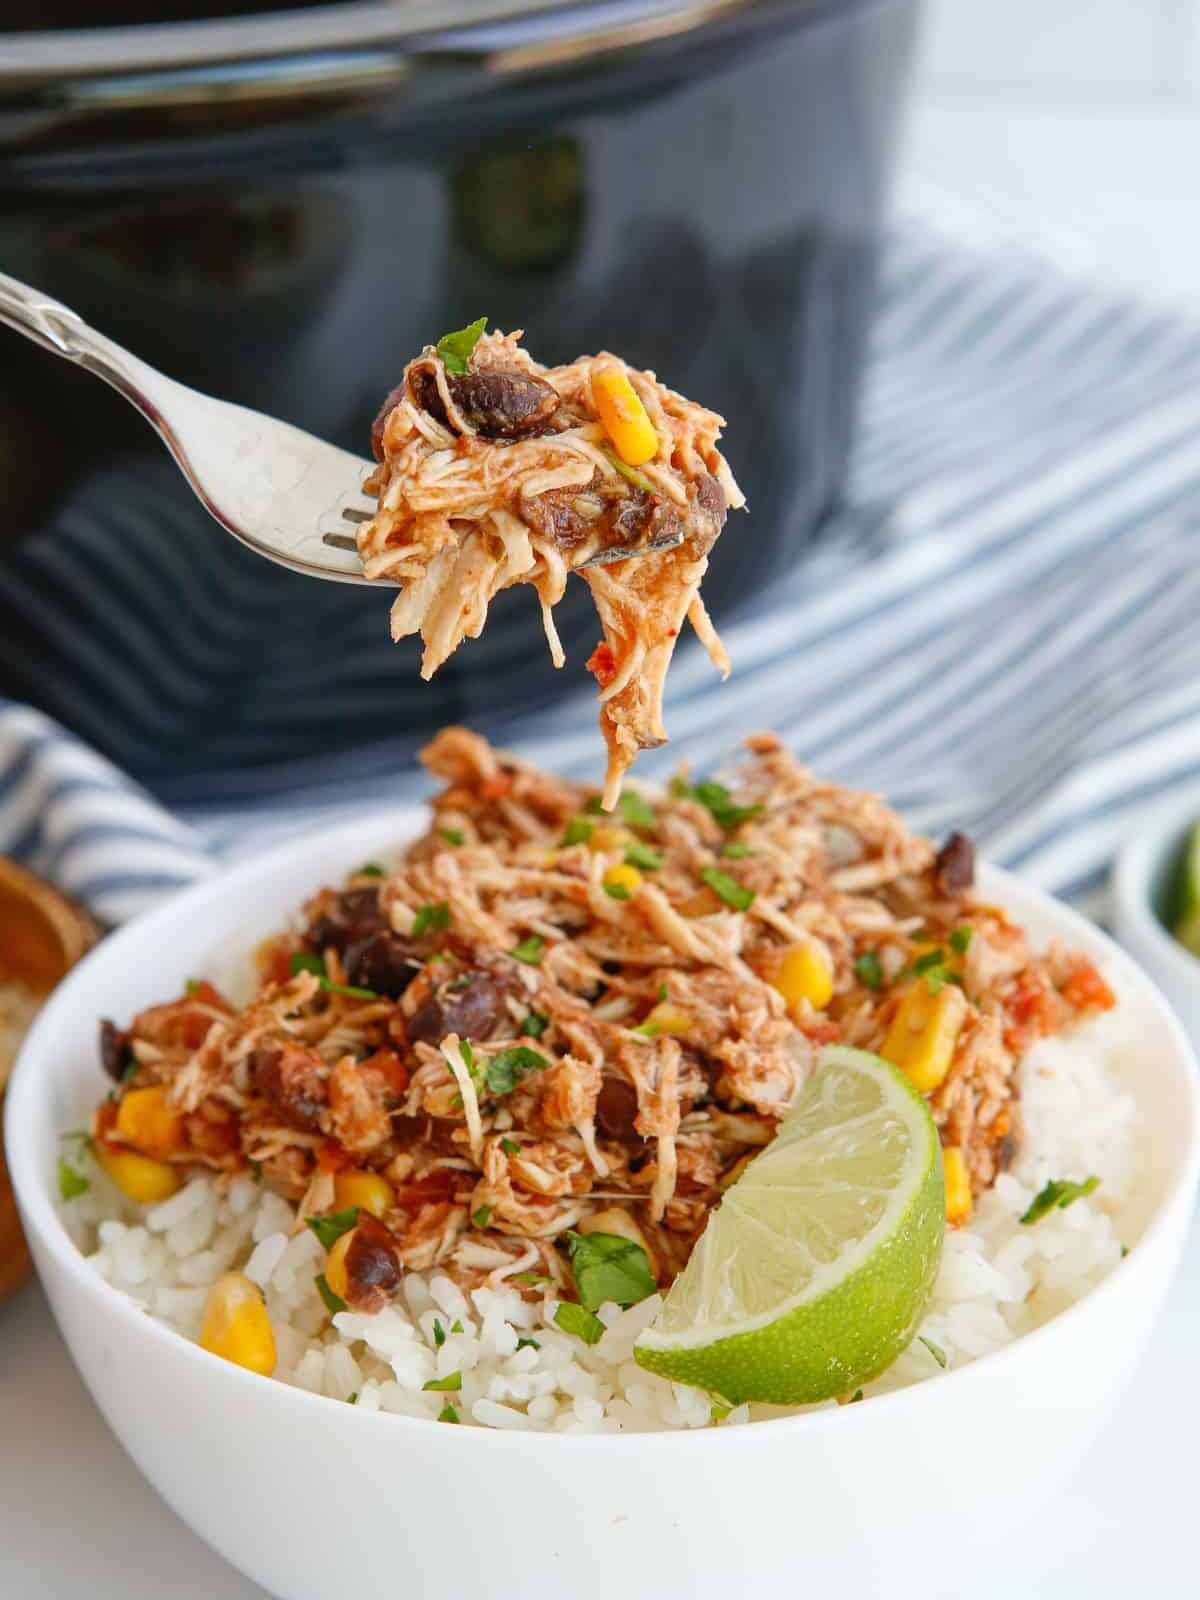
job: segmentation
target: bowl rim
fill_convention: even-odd
[[[1127,839],[1119,850],[1111,872],[1111,892],[1114,915],[1126,920],[1132,935],[1145,943],[1174,979],[1182,985],[1195,986],[1200,1000],[1200,963],[1174,937],[1155,911],[1150,894],[1152,880],[1166,853],[1179,844],[1181,834],[1200,818],[1200,798],[1194,797],[1184,805],[1176,802],[1161,810]]]
[[[72,1287],[101,1316],[115,1319],[127,1338],[143,1337],[171,1347],[181,1367],[207,1365],[211,1380],[244,1388],[248,1402],[268,1384],[278,1406],[318,1407],[313,1421],[358,1418],[354,1425],[395,1427],[418,1441],[436,1422],[382,1411],[366,1412],[225,1362],[137,1307],[127,1296],[93,1272],[65,1229],[31,1142],[20,1135],[38,1102],[36,1075],[41,1040],[89,982],[91,971],[133,940],[185,915],[202,928],[197,912],[285,866],[298,865],[319,840],[324,851],[338,851],[344,839],[346,860],[357,859],[365,835],[375,834],[373,849],[386,849],[379,836],[391,835],[398,849],[424,825],[429,813],[422,805],[366,813],[349,821],[303,833],[171,896],[162,905],[120,927],[71,970],[41,1010],[25,1040],[8,1087],[4,1134],[10,1171],[26,1231],[53,1259]],[[1101,1314],[1106,1303],[1138,1277],[1150,1243],[1165,1234],[1200,1179],[1200,1069],[1192,1045],[1166,999],[1133,957],[1078,911],[1002,869],[983,862],[980,869],[985,893],[1001,900],[1013,892],[1058,923],[1064,935],[1098,946],[1145,1003],[1156,1010],[1175,1046],[1172,1069],[1188,1103],[1190,1131],[1174,1177],[1142,1231],[1139,1243],[1095,1288],[1044,1323],[999,1349],[927,1380],[873,1397],[856,1418],[842,1416],[843,1406],[771,1418],[740,1426],[622,1434],[564,1434],[538,1430],[467,1427],[440,1430],[439,1439],[454,1436],[456,1449],[586,1450],[596,1445],[618,1451],[638,1445],[658,1451],[739,1448],[765,1430],[818,1434],[831,1425],[862,1426],[864,1417],[905,1411],[932,1387],[964,1394],[966,1386],[989,1382],[1042,1344],[1069,1336],[1073,1327]]]

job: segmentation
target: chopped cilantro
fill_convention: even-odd
[[[314,1280],[319,1293],[328,1311],[333,1315],[346,1310],[347,1306],[346,1302],[332,1290],[323,1274],[318,1274]]]
[[[710,1420],[713,1424],[717,1424],[723,1421],[730,1413],[733,1408],[729,1404],[714,1402],[710,1406]]]
[[[946,960],[944,951],[940,946],[928,951],[914,962],[912,968],[913,973],[924,977],[930,995],[938,995],[947,983],[954,979]]]
[[[624,819],[630,826],[648,831],[657,828],[657,815],[642,795],[626,788],[619,797],[618,807]],[[595,796],[588,802],[587,811],[593,815],[603,815],[604,810],[600,796]]]
[[[451,1424],[458,1424],[460,1420],[457,1410],[453,1404],[447,1403],[440,1412],[437,1419],[439,1422],[443,1422]]]
[[[593,835],[594,825],[591,821],[583,817],[575,817],[568,822],[561,841],[563,848],[581,844],[587,844]]]
[[[62,1157],[60,1156],[57,1163],[58,1183],[60,1198],[65,1202],[76,1198],[86,1192],[90,1187],[90,1181]]]
[[[529,1347],[539,1351],[541,1347],[540,1342],[533,1337],[523,1336],[518,1338],[516,1347],[518,1351],[523,1348]]]
[[[346,1403],[350,1405],[356,1405],[359,1398],[359,1391],[353,1391],[347,1398]]]
[[[948,1358],[943,1348],[925,1336],[918,1336],[918,1341],[925,1346],[933,1358],[942,1369],[946,1369],[948,1365]]]
[[[657,826],[657,817],[655,812],[642,795],[631,789],[624,789],[619,798],[619,808],[625,820],[630,826],[647,830],[654,830]]]
[[[444,1327],[439,1318],[435,1317],[432,1325],[433,1339],[436,1348],[440,1348],[445,1343],[446,1337],[446,1333]]]
[[[504,1138],[500,1140],[502,1150],[509,1156],[520,1154],[520,1145],[515,1140]]]
[[[973,930],[969,925],[961,925],[953,930],[948,941],[952,950],[958,954],[965,954],[970,944]]]
[[[546,1273],[523,1272],[513,1275],[510,1281],[532,1285],[548,1283],[552,1281]]]
[[[728,859],[745,859],[753,856],[755,852],[751,846],[743,842],[733,841],[723,846],[722,855]]]
[[[263,1167],[262,1162],[254,1158],[248,1158],[248,1165],[253,1181],[257,1184],[261,1184],[263,1180]]]
[[[878,951],[872,948],[859,955],[855,962],[855,973],[861,983],[872,990],[878,990],[883,986],[884,978],[883,966]]]
[[[130,1083],[136,1075],[138,1070],[138,1063],[135,1058],[131,1058],[123,1068],[119,1080],[122,1085],[126,1085]]]
[[[626,901],[630,898],[630,891],[624,884],[604,882],[603,887],[606,894],[615,900]]]
[[[723,902],[740,911],[748,910],[755,898],[755,891],[748,890],[730,875],[717,868],[705,868],[701,875],[703,880],[718,896]]]
[[[503,1095],[511,1092],[522,1077],[530,1073],[546,1070],[550,1065],[549,1061],[538,1052],[527,1046],[515,1046],[492,1055],[486,1062],[485,1079],[488,1088],[495,1094]]]
[[[531,1010],[521,1022],[520,1030],[523,1035],[540,1038],[545,1031],[549,1024],[549,1018],[543,1014]]]
[[[849,1403],[855,1403],[860,1402],[864,1399],[863,1389],[859,1388],[851,1395]]]
[[[618,473],[634,486],[651,495],[656,492],[654,486],[646,476],[627,464],[614,450],[601,445],[601,451]]]
[[[655,1292],[656,1284],[647,1253],[639,1244],[622,1236],[600,1232],[582,1235],[572,1230],[567,1233],[568,1250],[581,1305],[588,1311],[595,1311],[608,1300],[627,1308]]]
[[[490,1220],[491,1212],[491,1206],[486,1204],[479,1207],[472,1213],[471,1220],[474,1226],[481,1230],[486,1229]]]
[[[662,982],[659,986],[657,994],[657,999],[659,1003],[663,1003],[667,1001],[668,997],[668,988],[666,983]]]
[[[451,1333],[461,1334],[465,1331],[461,1319],[456,1318],[451,1326]]]
[[[1065,1209],[1079,1199],[1088,1196],[1100,1186],[1099,1176],[1094,1175],[1079,1183],[1068,1180],[1050,1180],[1035,1197],[1028,1208],[1018,1219],[1022,1225],[1032,1225],[1054,1209]]]
[[[444,932],[449,928],[451,919],[450,907],[446,901],[422,905],[415,914],[411,930],[411,937],[419,938],[429,932],[437,933]]]
[[[305,1222],[327,1253],[340,1237],[355,1228],[359,1215],[359,1207],[353,1206],[341,1211],[305,1217]]]
[[[1120,1247],[1120,1258],[1123,1260],[1130,1254],[1130,1247],[1123,1242]]]
[[[541,935],[535,934],[529,937],[510,950],[510,956],[526,964],[535,965],[540,963],[544,946],[544,940]]]
[[[723,785],[712,780],[706,780],[694,786],[689,786],[686,781],[678,780],[672,785],[672,792],[682,798],[691,798],[705,806],[718,824],[726,831],[730,831],[744,821],[753,820],[762,815],[764,807],[760,804],[741,806],[735,804],[729,790]]]
[[[424,1391],[445,1392],[456,1392],[461,1390],[462,1384],[462,1376],[460,1371],[455,1371],[442,1378],[429,1380],[422,1385]]]
[[[461,847],[465,842],[465,834],[463,830],[455,828],[441,828],[439,831],[442,838],[453,847]]]
[[[199,992],[200,986],[200,980],[193,978],[188,978],[185,983],[185,993],[189,996],[194,996]]]
[[[554,1321],[564,1332],[578,1337],[590,1346],[596,1344],[604,1334],[605,1328],[600,1319],[582,1305],[568,1301],[561,1301],[555,1313]]]
[[[470,358],[476,345],[486,328],[488,319],[485,315],[461,329],[453,331],[439,338],[435,347],[448,373],[461,376],[467,372]]]
[[[293,975],[303,972],[310,972],[318,977],[319,985],[324,991],[341,994],[351,998],[371,1000],[379,998],[375,991],[359,987],[338,984],[328,979],[323,958],[307,952],[298,951],[293,953],[290,959],[290,970]]]
[[[624,853],[625,864],[648,871],[656,871],[662,866],[663,860],[661,852],[639,840],[635,840],[626,846]]]
[[[382,865],[373,861],[369,861],[361,866],[357,872],[356,876],[365,876],[373,878],[382,878],[385,874]]]

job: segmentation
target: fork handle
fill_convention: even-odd
[[[74,311],[46,294],[0,272],[0,323],[9,326],[46,350],[86,368],[118,389],[140,409],[147,412],[147,381],[163,377],[122,347],[95,330]]]

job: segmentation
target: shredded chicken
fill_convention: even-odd
[[[662,1286],[682,1268],[725,1184],[765,1145],[826,1042],[884,1049],[900,1008],[944,990],[957,1025],[952,1060],[926,1097],[945,1144],[959,1149],[976,1193],[1010,1162],[1019,1136],[1016,1064],[1032,1042],[1114,1002],[1087,958],[1058,948],[1038,957],[1001,909],[974,900],[969,841],[939,853],[876,797],[818,782],[767,735],[750,740],[751,758],[725,786],[677,779],[669,795],[625,794],[620,828],[596,816],[600,796],[507,757],[464,729],[445,729],[425,751],[426,766],[444,781],[428,831],[387,866],[372,864],[310,900],[297,925],[261,947],[259,992],[239,1011],[205,983],[102,1034],[102,1060],[118,1084],[93,1118],[97,1141],[136,1144],[136,1118],[119,1119],[126,1094],[160,1084],[182,1121],[173,1163],[233,1174],[249,1168],[307,1212],[336,1210],[340,1173],[378,1174],[386,1201],[347,1281],[351,1303],[374,1307],[392,1280],[387,1251],[401,1267],[438,1267],[466,1286],[510,1280],[536,1294],[545,1280],[569,1293],[566,1234],[590,1217],[641,1240]],[[784,961],[799,947],[820,953],[830,991],[814,998],[788,990]]]
[[[434,347],[409,363],[377,418],[372,441],[379,466],[366,481],[379,509],[359,530],[358,543],[367,577],[402,582],[391,612],[394,640],[419,632],[425,643],[421,675],[430,679],[463,639],[481,635],[493,596],[511,584],[530,583],[538,594],[552,660],[560,668],[566,659],[551,616],[571,570],[579,570],[593,592],[605,637],[588,662],[600,685],[601,725],[610,757],[603,802],[610,810],[637,751],[664,743],[663,694],[667,670],[685,617],[689,619],[719,670],[727,676],[730,664],[698,593],[727,512],[745,501],[716,443],[725,421],[605,352],[558,368],[543,368],[520,346],[520,332],[479,336],[463,372],[452,371]],[[599,416],[592,380],[616,368],[628,380],[658,440],[655,456],[633,468],[625,463]],[[618,551],[653,549],[635,560],[615,559]]]

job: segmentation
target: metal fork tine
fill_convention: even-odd
[[[369,521],[375,513],[370,510],[347,507],[342,512],[342,517],[345,521],[357,524]]]
[[[353,552],[357,552],[357,543],[354,536],[327,532],[322,537],[322,541],[325,545]]]
[[[588,567],[609,564],[628,559],[673,550],[683,544],[684,534],[680,531],[637,546],[611,547],[599,552],[580,563],[573,570],[579,571]]]

